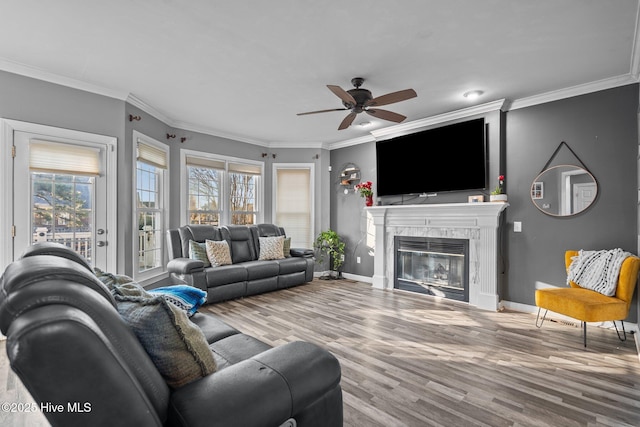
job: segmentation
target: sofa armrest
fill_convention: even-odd
[[[168,262],[167,269],[169,273],[182,274],[190,274],[203,271],[204,267],[204,263],[202,261],[188,258],[175,258]]]
[[[187,385],[173,392],[171,398],[168,425],[209,426],[214,419],[216,425],[240,425],[246,427],[271,425],[276,426],[281,424],[334,389],[340,380],[340,367],[336,358],[328,352],[312,344],[304,342],[293,342],[266,351]]]
[[[291,248],[290,251],[291,256],[294,257],[312,258],[315,255],[313,250],[312,249],[304,248]]]

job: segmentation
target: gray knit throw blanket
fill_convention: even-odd
[[[620,269],[623,262],[631,254],[619,248],[611,250],[588,251],[580,250],[578,255],[573,257],[569,269],[567,280],[567,284],[572,281],[582,287],[596,291],[607,296],[615,296]]]

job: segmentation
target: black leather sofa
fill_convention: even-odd
[[[311,343],[293,342],[274,348],[229,326],[213,315],[197,313],[190,320],[201,332],[216,361],[217,370],[178,388],[169,387],[138,338],[119,313],[118,299],[93,273],[90,267],[74,253],[60,245],[36,244],[18,260],[8,266],[0,279],[0,330],[7,336],[6,349],[11,365],[37,403],[55,405],[60,410],[43,412],[53,426],[296,426],[342,426],[342,398],[339,362],[330,353]]]
[[[284,229],[272,224],[261,224],[252,226],[234,225],[217,227],[209,225],[188,225],[167,231],[167,239],[169,258],[167,268],[172,277],[207,292],[207,302],[211,303],[282,289],[312,281],[315,260],[312,249],[291,248],[290,257],[274,260],[259,260],[261,237],[285,236]],[[230,248],[232,264],[213,267],[205,267],[202,261],[189,258],[189,241],[202,243],[207,240],[218,241],[226,240]]]

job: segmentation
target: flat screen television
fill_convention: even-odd
[[[481,118],[431,129],[376,142],[377,183],[376,196],[402,195],[486,189],[487,164],[484,119]]]

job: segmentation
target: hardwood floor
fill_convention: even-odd
[[[349,281],[316,281],[310,284],[285,290],[208,306],[203,309],[217,315],[233,326],[272,345],[298,340],[311,341],[331,351],[341,362],[345,426],[363,427],[392,426],[640,426],[640,365],[633,338],[622,344],[613,331],[590,327],[588,349],[582,347],[581,329],[577,326],[546,321],[542,329],[535,328],[535,315],[514,312],[490,312],[476,309],[465,304],[406,292],[377,290],[366,284]],[[4,344],[0,341],[0,401],[31,402],[31,398],[8,366]],[[47,424],[41,414],[0,413],[0,426],[38,426]]]
[[[546,321],[542,329],[535,328],[535,315],[514,312],[490,312],[476,309],[465,304],[404,292],[372,289],[370,285],[348,281],[318,281],[304,286],[210,306],[206,308],[237,328],[272,345],[298,340],[312,341],[331,351],[341,362],[345,426],[640,426],[640,367],[633,337],[624,343],[619,341],[614,331],[590,327],[588,349],[583,349],[580,325],[574,326]]]

